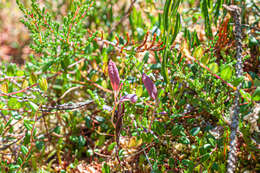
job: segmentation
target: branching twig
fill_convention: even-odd
[[[78,109],[87,105],[93,102],[92,100],[88,100],[84,102],[72,103],[68,103],[60,105],[51,106],[47,106],[43,105],[41,109],[39,109],[39,111],[46,112],[50,112],[55,109],[56,110],[71,110]]]
[[[240,106],[239,108],[240,93],[239,91],[241,87],[241,84],[239,84],[236,91],[235,92],[235,97],[234,106],[231,114],[232,116],[231,123],[230,144],[230,151],[228,156],[227,167],[227,172],[231,173],[235,172],[236,166],[236,162],[237,160],[236,155],[237,135],[239,122],[238,115],[239,117],[239,112]],[[228,6],[224,4],[223,6],[231,15],[234,19],[235,25],[235,29],[236,49],[236,57],[237,61],[236,68],[236,77],[239,78],[241,77],[243,72],[242,65],[242,36],[241,25],[240,16],[241,10],[238,6],[232,5]]]

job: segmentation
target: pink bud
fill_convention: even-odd
[[[108,64],[108,72],[112,87],[114,91],[118,91],[120,87],[120,79],[118,70],[115,64],[111,59]]]
[[[132,101],[130,102],[135,103],[136,102],[138,98],[137,98],[136,94],[128,94],[120,98],[120,102],[128,101]]]
[[[157,97],[157,89],[155,85],[149,77],[148,77],[144,72],[142,76],[142,80],[144,84],[144,85],[148,92],[151,98],[155,100]]]

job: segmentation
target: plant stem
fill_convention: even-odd
[[[230,144],[230,151],[228,155],[227,168],[227,173],[231,173],[235,172],[236,166],[237,157],[236,154],[237,138],[237,134],[239,127],[239,112],[240,106],[239,108],[240,97],[240,93],[239,91],[241,87],[241,83],[237,86],[237,90],[235,92],[235,98],[234,102],[233,109],[231,112],[232,117],[231,122]],[[242,39],[241,22],[240,17],[241,9],[237,6],[233,5],[227,6],[228,5],[223,5],[223,6],[231,15],[234,19],[235,25],[235,29],[236,49],[236,57],[237,61],[236,68],[236,77],[239,78],[242,76],[243,70],[242,65],[243,67],[242,60]]]

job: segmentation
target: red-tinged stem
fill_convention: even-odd
[[[38,85],[38,83],[36,83],[24,89],[17,91],[9,93],[4,94],[0,94],[0,96],[9,96],[24,92],[30,89],[31,88],[32,88]]]
[[[195,58],[191,56],[187,50],[184,50],[184,53],[187,58],[195,62],[203,68],[205,69],[211,74],[215,77],[220,80],[229,87],[233,89],[235,91],[239,90],[238,91],[239,93],[240,89],[239,89],[231,84],[231,83],[226,82],[226,81],[219,76],[214,73],[205,65],[201,63]],[[245,98],[243,99],[250,100],[250,99],[246,97],[242,97]]]
[[[24,92],[38,85],[38,83],[36,83],[24,89],[10,93],[6,93],[0,94],[0,96],[9,96]],[[68,66],[68,68],[70,68],[76,65],[85,60],[85,58],[83,58],[78,61]],[[62,74],[62,71],[60,71],[58,72],[52,76],[47,78],[47,80],[54,78],[59,75]]]

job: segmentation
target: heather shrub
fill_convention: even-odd
[[[243,31],[242,46],[242,75],[237,77],[237,47],[235,19],[223,5],[224,1],[170,1],[99,1],[89,0],[57,1],[17,0],[17,5],[24,15],[21,21],[27,28],[30,33],[30,54],[22,66],[7,62],[1,63],[0,92],[0,157],[0,172],[78,172],[94,170],[98,172],[121,172],[125,171],[144,172],[227,172],[227,162],[230,151],[229,145],[232,128],[234,110],[238,111],[238,125],[240,130],[236,133],[237,139],[237,162],[235,170],[252,171],[259,169],[257,154],[259,142],[258,116],[259,112],[259,53],[257,35],[257,19],[251,17],[257,16],[257,6],[252,2],[235,3],[242,8],[241,14]],[[234,104],[238,98],[238,105]],[[232,4],[228,1],[224,4]]]

